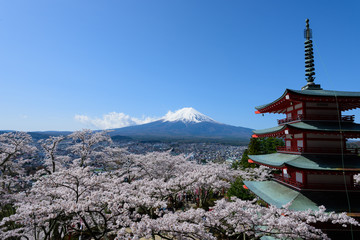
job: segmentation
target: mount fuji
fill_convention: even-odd
[[[113,137],[118,136],[124,136],[133,138],[139,140],[172,140],[195,141],[235,142],[242,143],[247,143],[252,134],[252,129],[248,128],[232,126],[218,122],[192,108],[183,108],[175,112],[170,111],[163,117],[156,121],[144,124],[114,129],[113,128],[109,134]]]
[[[183,108],[173,113],[174,112],[169,111],[164,117],[160,119],[164,122],[176,122],[180,121],[184,123],[191,123],[210,122],[215,122],[214,120],[207,116],[190,107],[188,108]]]

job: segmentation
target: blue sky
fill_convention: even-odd
[[[254,115],[254,107],[271,101],[279,97],[286,88],[299,89],[306,84],[304,73],[304,37],[305,19],[309,17],[315,46],[316,83],[320,83],[324,89],[351,91],[360,91],[360,30],[360,1],[268,1],[253,1],[147,0],[107,1],[89,0],[32,0],[0,0],[0,129],[33,131],[38,130],[77,130],[96,126],[84,123],[86,119],[102,121],[104,116],[121,120],[143,120],[147,117],[156,118],[184,107],[192,107],[218,121],[232,125],[254,128],[264,128],[277,125],[275,120],[283,115]],[[354,111],[345,114],[358,114]]]

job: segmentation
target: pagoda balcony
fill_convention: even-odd
[[[300,190],[301,189],[307,189],[318,190],[322,189],[331,190],[347,190],[345,189],[352,190],[360,190],[360,185],[347,185],[345,188],[345,184],[323,183],[309,183],[305,184],[300,182],[295,181],[291,178],[285,177],[281,174],[273,174],[273,176],[274,180],[278,182],[286,185],[290,185]]]
[[[354,155],[358,155],[359,153],[359,148],[348,148],[344,149],[338,148],[334,148],[314,147],[305,147],[307,148],[301,147],[292,147],[282,146],[278,146],[277,148],[277,152],[280,153],[302,154],[339,154]]]
[[[305,116],[301,114],[294,118],[289,117],[291,118],[278,119],[278,125],[280,125],[285,124],[291,122],[295,122],[305,120],[312,121],[316,120],[317,121],[338,121],[338,118],[333,116],[318,115],[306,116],[305,118]],[[341,121],[344,122],[354,122],[355,118],[355,115],[342,115],[341,117]]]
[[[285,177],[281,174],[273,174],[274,180],[281,183],[285,183],[286,185],[290,185],[297,188],[301,189],[304,188],[304,184],[300,182],[295,181],[290,178]]]

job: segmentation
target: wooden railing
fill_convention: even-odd
[[[279,181],[280,182],[286,183],[298,188],[305,189],[323,189],[342,190],[346,190],[344,189],[353,190],[360,190],[360,185],[353,185],[347,184],[345,187],[345,184],[324,183],[310,183],[306,184],[306,185],[300,182],[295,181],[289,178],[287,178],[280,174],[273,174],[275,180]]]
[[[279,119],[277,120],[279,125],[284,124],[290,122],[303,120],[304,118],[304,116],[303,115],[299,115],[295,118],[289,118]]]
[[[347,184],[346,187],[344,183],[340,184],[328,183],[308,183],[305,188],[308,189],[324,189],[341,190],[359,190],[360,188],[360,186],[356,185],[353,185]]]
[[[341,148],[335,148],[315,147],[306,147],[308,148],[300,147],[292,147],[282,146],[278,146],[277,148],[277,152],[301,154],[302,153],[308,153],[337,154],[352,154],[356,155],[359,154],[359,148],[347,148],[342,150]]]
[[[293,181],[292,179],[284,177],[283,175],[279,174],[273,174],[274,178],[279,181],[290,184],[291,185],[295,187],[302,188],[304,187],[304,184],[296,181]]]
[[[304,117],[305,116],[301,114],[294,118],[289,118],[279,119],[277,120],[279,125],[284,124],[289,122],[305,120],[310,120],[329,121],[338,121],[338,120],[337,116],[316,115]],[[341,117],[341,121],[344,122],[354,122],[355,118],[355,115],[342,115]]]
[[[302,147],[292,147],[282,146],[278,146],[277,148],[277,152],[286,152],[299,153],[299,154],[304,152],[304,148]]]

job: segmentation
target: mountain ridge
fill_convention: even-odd
[[[228,140],[239,140],[243,142],[248,142],[252,134],[252,129],[243,127],[238,127],[218,122],[192,108],[184,108],[174,112],[170,112],[163,117],[156,121],[144,124],[125,127],[122,128],[110,129],[109,135],[112,136],[120,135],[140,139],[163,138],[171,140],[172,139],[176,140],[183,139],[205,139],[221,141]]]

